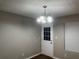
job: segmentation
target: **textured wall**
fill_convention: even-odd
[[[59,25],[55,25],[54,28],[54,56],[59,57],[63,57],[64,55],[64,24],[57,24]]]
[[[75,58],[79,59],[78,55],[79,57],[79,54],[77,53],[66,51],[65,50],[65,23],[70,22],[79,22],[79,14],[74,15],[68,16],[56,18],[54,25],[54,56],[63,58],[64,59],[72,59],[73,56],[73,59]],[[57,36],[57,37],[56,38],[56,36]]]
[[[4,12],[0,12],[0,58],[5,59],[22,59],[25,57],[28,57],[40,52],[41,50],[41,30],[40,26],[38,26],[32,18],[25,17],[18,15],[13,14]],[[24,57],[22,55],[24,54]]]

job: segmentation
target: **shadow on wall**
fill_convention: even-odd
[[[0,15],[1,22],[0,23],[0,58],[3,59],[21,59],[26,58],[30,56],[40,52],[41,50],[40,46],[41,44],[41,38],[40,40],[41,36],[41,32],[40,27],[35,24],[34,23],[32,20],[33,19],[28,19],[25,17],[12,14],[3,12],[0,13],[3,15]],[[26,22],[26,24],[23,24],[22,21],[24,19],[28,20]]]

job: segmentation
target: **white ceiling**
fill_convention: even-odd
[[[42,7],[45,3],[48,7],[47,10],[47,14],[51,16],[56,17],[68,15],[79,13],[79,0],[0,0],[0,10],[1,10],[14,13],[19,14],[30,17],[35,18],[36,18],[41,15],[42,15],[44,10],[43,9]]]

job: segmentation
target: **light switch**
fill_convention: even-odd
[[[55,39],[58,39],[57,35],[56,37],[55,35]]]

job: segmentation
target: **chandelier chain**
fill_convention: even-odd
[[[46,10],[47,6],[45,5],[43,6],[44,10],[44,16],[47,16]]]

